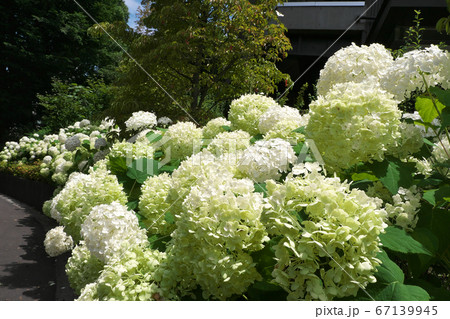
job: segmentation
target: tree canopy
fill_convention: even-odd
[[[275,63],[285,57],[291,46],[285,34],[286,29],[278,20],[275,9],[279,1],[273,0],[256,1],[238,0],[193,0],[189,1],[177,0],[159,0],[153,1],[143,0],[139,21],[139,30],[129,37],[129,53],[177,102],[190,113],[197,117],[203,111],[229,101],[243,94],[256,92],[273,93],[280,82],[284,84],[290,81],[289,75],[283,73],[277,69]],[[121,66],[122,75],[117,83],[118,88],[116,101],[112,111],[116,115],[125,114],[142,109],[152,110],[159,115],[182,115],[183,111],[174,102],[132,59],[125,57]]]
[[[92,26],[93,22],[77,5],[73,0],[1,0],[0,5],[0,109],[2,115],[0,119],[0,136],[5,135],[9,130],[35,122],[41,111],[36,104],[36,95],[51,89],[52,77],[82,83],[91,75],[99,75],[107,81],[112,79],[117,65],[120,60],[122,53],[116,46],[104,37],[94,38],[87,33],[88,28]],[[97,21],[115,22],[128,20],[128,10],[122,0],[77,0]]]

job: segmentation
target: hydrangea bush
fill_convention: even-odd
[[[353,44],[334,54],[324,66],[318,84],[318,98],[310,104],[309,113],[301,115],[297,109],[278,105],[274,99],[258,94],[247,94],[231,102],[229,117],[212,119],[203,128],[189,122],[176,122],[145,112],[134,113],[126,123],[128,133],[119,131],[112,120],[105,120],[98,126],[82,121],[53,135],[24,137],[18,142],[8,142],[0,155],[2,166],[38,160],[42,174],[61,184],[54,198],[44,204],[43,211],[62,225],[48,232],[44,245],[49,255],[55,256],[74,247],[66,267],[68,278],[80,300],[366,300],[449,300],[446,277],[450,269],[448,226],[449,222],[450,174],[448,52],[436,47],[413,51],[395,59],[381,44],[359,47]],[[411,96],[418,112],[402,114],[397,105]]]

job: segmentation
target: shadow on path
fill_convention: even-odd
[[[0,300],[55,300],[55,260],[47,256],[43,244],[46,231],[38,221],[34,218],[30,208],[22,207],[7,199],[6,197],[0,196]]]

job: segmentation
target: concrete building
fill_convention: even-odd
[[[290,74],[292,79],[295,79],[307,70],[291,95],[295,94],[301,84],[305,82],[313,83],[318,77],[319,72],[328,57],[341,48],[349,45],[353,42],[359,45],[377,42],[393,49],[400,47],[406,31],[412,25],[415,14],[414,10],[420,10],[423,20],[421,26],[425,28],[422,44],[438,43],[445,40],[449,44],[450,36],[438,34],[434,27],[438,19],[448,15],[445,0],[382,0],[346,1],[290,1],[278,6],[277,10],[280,14],[280,21],[286,26],[293,48],[288,58],[279,65],[281,70]],[[314,63],[314,67],[309,67]]]

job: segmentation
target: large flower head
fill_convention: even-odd
[[[156,115],[150,112],[140,111],[138,112],[134,112],[132,115],[125,123],[127,130],[132,130],[136,131],[140,130],[154,127],[157,123],[157,119]]]
[[[171,176],[165,173],[148,178],[142,186],[141,190],[142,194],[139,203],[139,213],[145,218],[143,222],[149,232],[155,234],[169,235],[175,229],[175,225],[168,222],[165,217],[167,213],[170,213],[171,205],[167,200],[168,195],[172,185],[172,180]]]
[[[166,154],[170,151],[170,155],[172,159],[184,159],[193,154],[199,151],[202,143],[202,138],[203,136],[202,129],[196,127],[194,123],[190,122],[180,122],[169,127],[163,138],[164,143],[163,145],[163,149]]]
[[[297,109],[290,107],[286,106],[282,107],[277,105],[271,107],[260,117],[258,127],[260,133],[265,134],[272,130],[277,123],[283,121],[291,121],[298,124],[297,128],[301,126],[302,117]]]
[[[241,96],[239,99],[232,101],[228,117],[231,122],[234,129],[240,129],[246,131],[252,135],[258,134],[259,132],[258,128],[260,117],[271,107],[277,105],[276,101],[269,97],[257,94],[249,94]]]
[[[218,135],[218,134],[226,131],[224,127],[222,126],[230,126],[231,122],[222,117],[218,117],[209,121],[203,128],[203,137],[206,139],[212,139]]]
[[[450,88],[450,80],[448,76],[450,65],[450,53],[441,49],[434,44],[429,47],[421,50],[414,50],[406,53],[401,57],[397,58],[392,65],[388,68],[387,73],[381,78],[381,84],[384,89],[393,94],[397,100],[401,101],[411,96],[411,93],[417,89],[424,91],[426,87],[424,82],[424,78],[428,86],[433,86],[440,84],[446,89]]]
[[[317,93],[324,96],[336,83],[355,82],[361,82],[372,76],[376,82],[387,73],[387,69],[393,64],[393,58],[390,52],[381,44],[375,44],[358,46],[353,43],[349,46],[341,49],[328,59],[324,67],[320,72],[320,77],[317,86]]]
[[[77,242],[81,239],[80,235],[81,225],[94,207],[101,204],[109,204],[115,201],[124,204],[128,201],[122,187],[118,182],[117,177],[109,173],[104,165],[100,165],[96,170],[90,169],[89,174],[73,173],[70,177],[64,188],[53,198],[50,215],[65,227],[65,231]]]
[[[55,257],[64,253],[72,249],[74,244],[71,236],[66,234],[63,226],[58,226],[48,231],[45,237],[44,243],[45,249],[48,255],[52,257]]]
[[[326,164],[331,171],[336,171],[350,167],[359,162],[365,162],[375,160],[380,161],[384,160],[384,154],[389,146],[394,145],[399,135],[399,128],[401,113],[397,107],[397,101],[392,99],[392,95],[381,89],[376,83],[367,82],[359,83],[350,82],[337,84],[324,96],[319,96],[317,100],[310,104],[310,117],[306,131],[306,136],[314,141]]]
[[[274,248],[277,262],[272,273],[275,281],[289,293],[288,300],[330,300],[334,298],[355,295],[360,287],[376,281],[373,275],[380,261],[375,257],[380,250],[379,235],[387,225],[384,222],[387,213],[381,208],[381,200],[368,197],[363,191],[355,189],[351,190],[349,183],[343,183],[337,178],[326,178],[314,168],[308,167],[302,170],[297,168],[303,174],[297,177],[289,175],[284,184],[277,184],[272,181],[267,182],[268,195],[268,208],[263,219],[269,231],[283,237]]]
[[[116,202],[109,204],[104,204],[93,207],[93,208],[81,226],[81,234],[85,242],[86,246],[94,256],[106,263],[113,258],[118,256],[132,246],[147,243],[147,238],[145,230],[140,228],[137,217],[133,211],[128,211],[126,206]]]
[[[153,276],[161,261],[165,259],[165,254],[158,251],[140,247],[132,247],[123,253],[120,257],[113,260],[105,267],[96,281],[87,285],[82,291],[78,300],[87,301],[97,300],[104,301],[140,301],[163,300],[171,299],[169,296],[164,296],[161,290],[155,282]]]
[[[125,141],[113,144],[110,152],[108,155],[110,158],[119,157],[136,159],[143,158],[153,158],[154,149],[148,143],[144,142],[139,142],[131,143]]]
[[[244,151],[237,164],[238,171],[244,176],[250,178],[256,182],[263,182],[269,179],[273,179],[277,180],[281,177],[281,173],[288,171],[290,165],[295,163],[297,158],[293,149],[289,142],[278,138],[275,139],[258,141]]]
[[[207,150],[214,154],[214,155],[219,156],[226,153],[234,153],[238,151],[243,150],[250,146],[250,134],[246,132],[241,130],[236,131],[219,133],[208,145]]]
[[[161,288],[183,295],[189,294],[199,285],[202,289],[204,298],[211,298],[223,300],[235,294],[242,294],[248,287],[252,283],[260,277],[249,253],[263,248],[263,243],[268,240],[265,229],[260,220],[263,207],[263,199],[261,193],[254,193],[253,181],[245,179],[236,179],[227,174],[206,177],[198,181],[184,201],[184,209],[177,223],[177,228],[172,234],[172,240],[167,251],[167,260],[162,264],[162,268],[158,271],[161,275]]]

